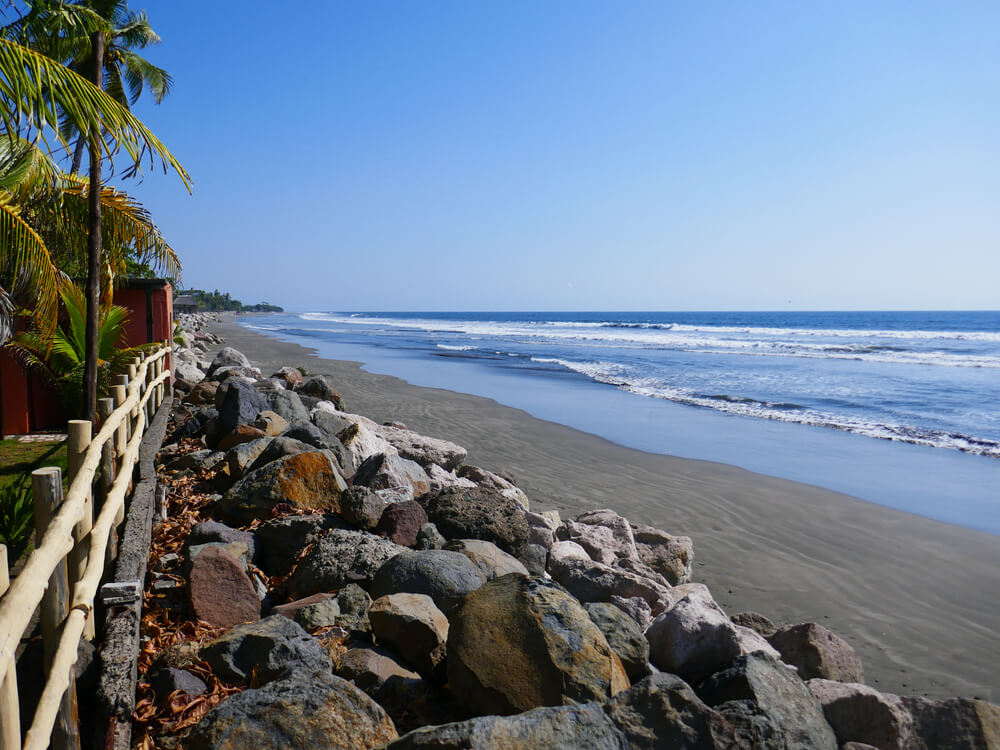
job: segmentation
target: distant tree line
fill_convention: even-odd
[[[217,289],[211,292],[198,289],[189,289],[187,290],[178,290],[177,295],[189,295],[197,299],[199,311],[274,312],[284,312],[283,308],[266,302],[250,305],[244,305],[240,300],[232,298],[228,292],[222,293]]]

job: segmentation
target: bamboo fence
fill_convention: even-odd
[[[68,453],[69,488],[63,500],[59,468],[38,469],[31,475],[35,494],[36,546],[19,575],[9,583],[6,550],[0,544],[0,750],[40,750],[47,747],[80,748],[74,674],[80,637],[94,638],[93,610],[95,597],[106,568],[116,549],[116,530],[124,516],[125,503],[144,432],[164,397],[170,372],[165,366],[169,343],[129,366],[129,376],[120,376],[114,389],[114,409],[104,418],[96,437],[90,440],[90,422],[72,421],[69,426]],[[45,656],[45,684],[29,728],[21,745],[15,652],[39,606]],[[98,515],[94,518],[94,482],[98,467],[102,469],[98,495],[103,500]]]

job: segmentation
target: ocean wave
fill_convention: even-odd
[[[627,369],[620,364],[608,362],[578,362],[557,358],[533,357],[531,361],[558,365],[604,384],[611,385],[632,394],[666,400],[685,405],[712,409],[723,413],[834,429],[874,438],[925,446],[957,450],[962,452],[1000,459],[1000,442],[959,433],[855,418],[845,415],[836,415],[786,402],[771,402],[730,394],[704,394],[691,389],[672,385],[655,378],[630,376]]]
[[[444,350],[453,351],[468,351],[475,350],[477,347],[469,345],[448,345],[438,343],[436,347]]]

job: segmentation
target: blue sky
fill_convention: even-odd
[[[186,285],[226,290],[247,302],[268,300],[292,310],[541,310],[1000,309],[1000,5],[995,3],[851,2],[422,2],[216,3],[158,0],[142,4],[165,42],[147,55],[175,76],[175,90],[161,106],[138,104],[137,112],[180,158],[195,180],[190,197],[176,178],[155,171],[129,190],[145,201],[185,264]]]

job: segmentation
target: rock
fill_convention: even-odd
[[[752,700],[780,730],[786,750],[837,750],[838,743],[833,731],[826,720],[820,703],[797,675],[777,658],[765,653],[751,653],[740,657],[724,670],[713,675],[699,685],[697,692],[708,705],[714,706],[731,701]]]
[[[733,614],[730,619],[733,623],[740,626],[745,627],[756,632],[760,635],[766,638],[772,635],[776,632],[777,628],[772,621],[763,615],[752,611]]]
[[[913,719],[899,696],[881,693],[869,686],[822,679],[810,679],[806,685],[821,705],[826,720],[832,728],[839,743],[846,743],[852,741],[871,744],[883,750],[904,750],[915,747]]]
[[[216,354],[205,376],[210,379],[219,368],[224,367],[236,366],[248,368],[252,366],[249,360],[239,351],[231,347],[225,347]]]
[[[242,382],[251,385],[260,380],[262,376],[261,371],[255,367],[248,367],[230,366],[228,367],[220,367],[212,374],[212,378],[222,384],[230,382]]]
[[[236,445],[224,454],[230,477],[235,481],[243,478],[255,461],[274,439],[269,437],[265,437],[260,439]]]
[[[653,612],[658,613],[672,600],[669,589],[655,582],[629,571],[599,563],[589,559],[583,560],[573,557],[555,557],[557,548],[561,544],[557,542],[549,552],[548,569],[551,576],[582,602],[609,601],[613,595],[625,598],[640,597],[648,603]]]
[[[357,583],[363,587],[368,586],[372,578],[383,564],[406,549],[389,541],[365,532],[336,529],[329,532],[315,543],[313,548],[296,566],[288,582],[288,587],[291,592],[302,595],[339,589],[349,583]]]
[[[418,728],[386,746],[386,750],[512,750],[625,750],[630,747],[622,735],[596,703],[577,706],[544,707],[510,716],[485,716],[465,721]]]
[[[591,559],[585,549],[575,542],[569,541],[555,541],[549,548],[549,559],[554,562],[561,561],[565,559],[576,559],[586,561]]]
[[[338,512],[341,493],[347,489],[347,484],[329,457],[319,451],[288,456],[253,470],[230,489],[214,509],[215,515],[225,521],[239,525],[246,525],[254,520],[267,518],[279,502],[296,510],[322,510]]]
[[[282,604],[274,606],[271,610],[271,615],[280,615],[290,619],[295,620],[300,611],[315,604],[320,604],[332,602],[337,614],[340,615],[340,610],[337,604],[337,595],[333,593],[321,593],[315,594]]]
[[[287,388],[294,388],[295,385],[303,382],[303,376],[300,370],[294,367],[285,366],[280,368],[269,377],[278,379],[285,383]]]
[[[413,593],[426,594],[434,600],[436,606],[449,617],[467,594],[479,588],[487,579],[474,563],[461,553],[442,550],[430,550],[414,551],[399,548],[405,550],[387,561],[375,574],[370,590],[374,598],[396,593]]]
[[[293,619],[304,628],[308,630],[325,627],[334,626],[342,627],[346,630],[357,630],[355,618],[346,617],[341,613],[337,599],[333,598],[310,604],[298,610]],[[367,626],[363,630],[368,631]]]
[[[425,504],[428,517],[445,537],[451,539],[483,539],[494,543],[501,549],[517,557],[521,556],[528,541],[528,527],[521,507],[514,501],[502,495],[497,491],[480,487],[466,490],[457,489],[447,490],[429,498]]]
[[[295,424],[305,422],[309,422],[310,416],[308,411],[302,403],[297,393],[280,388],[268,393],[267,400],[271,410],[279,415],[289,424]]]
[[[697,681],[724,668],[737,657],[760,649],[777,658],[778,654],[765,640],[755,633],[733,624],[705,589],[694,589],[682,597],[672,607],[655,618],[646,632],[652,663],[662,670],[676,674],[689,681]]]
[[[613,511],[604,509],[582,513],[574,520],[566,520],[555,533],[560,540],[576,542],[585,550],[591,559],[607,565],[614,565],[620,559],[638,560],[638,555],[629,522]]]
[[[632,597],[628,598],[615,595],[611,595],[609,603],[617,607],[634,621],[644,633],[652,622],[652,612],[651,605],[644,599],[640,597]]]
[[[189,573],[194,560],[203,552],[208,549],[218,549],[226,554],[240,565],[245,571],[250,560],[250,548],[244,541],[236,540],[230,542],[211,542],[185,546],[184,550],[186,558],[185,573]]]
[[[316,452],[314,447],[301,441],[285,436],[277,436],[269,439],[255,459],[250,463],[246,471],[253,471],[287,456]]]
[[[413,488],[414,496],[426,495],[430,488],[430,480],[419,464],[396,455],[383,453],[371,456],[359,465],[352,481],[353,485],[366,486],[374,490],[385,489],[408,485]]]
[[[354,465],[360,467],[366,459],[379,454],[395,454],[397,450],[376,432],[377,425],[366,418],[355,415],[344,415],[354,419],[351,425],[338,433],[337,437],[347,450],[351,453]]]
[[[936,701],[921,698],[903,697],[902,702],[912,715],[915,738],[914,745],[924,750],[958,750],[968,748],[979,750],[994,750],[1000,747],[1000,706],[978,700],[959,698]]]
[[[321,409],[314,409],[311,414],[311,419],[314,424],[327,435],[336,436],[348,428],[355,424],[356,420],[350,419],[351,415],[334,410],[332,411],[320,408]]]
[[[343,410],[343,399],[340,393],[331,387],[327,381],[320,375],[308,376],[300,383],[295,386],[295,392],[300,394],[317,398],[322,400],[331,402],[338,410]]]
[[[192,608],[197,618],[215,626],[226,627],[259,619],[260,603],[253,585],[245,571],[245,563],[241,565],[220,549],[211,547],[201,552],[193,561],[189,577],[189,592]]]
[[[301,551],[308,545],[317,540],[328,531],[341,526],[340,518],[332,515],[304,515],[300,516],[288,516],[261,524],[254,531],[258,541],[257,554],[254,561],[270,576],[286,576],[294,565]]]
[[[324,648],[301,627],[285,616],[272,615],[256,622],[239,625],[199,649],[199,657],[210,665],[214,673],[223,679],[232,682],[246,681],[254,671],[260,684],[297,675],[328,675],[333,673],[333,665]]]
[[[544,549],[549,550],[555,541],[554,533],[549,527],[533,525],[529,524],[529,542],[543,547]]]
[[[376,696],[387,681],[393,678],[418,681],[422,679],[419,674],[406,668],[391,654],[382,649],[366,648],[353,648],[344,653],[339,659],[337,671],[338,675],[351,681],[370,696]]]
[[[605,704],[604,711],[626,738],[629,750],[690,749],[718,750],[750,746],[736,745],[732,727],[719,713],[705,705],[687,684],[675,675],[661,673],[647,677],[630,688],[618,694]]]
[[[215,432],[220,438],[228,434],[238,425],[243,424],[248,425],[253,423],[260,412],[268,408],[267,402],[259,392],[250,385],[240,382],[229,382],[225,387],[218,390],[216,396],[218,407],[218,419],[214,428]]]
[[[663,531],[649,526],[631,524],[635,546],[640,561],[662,575],[672,585],[684,584],[691,580],[691,569],[693,562],[693,545],[691,537],[670,535]]]
[[[816,623],[806,623],[786,627],[778,630],[766,640],[781,654],[782,661],[795,667],[802,679],[820,678],[850,683],[864,683],[861,661],[854,649],[845,641],[823,626]]]
[[[452,471],[448,471],[435,464],[430,464],[424,468],[429,478],[430,492],[436,493],[449,488],[459,488],[470,489],[476,487],[475,483],[467,479],[459,477]]]
[[[556,585],[544,579],[511,574],[488,582],[467,596],[463,605],[452,617],[449,635],[447,668],[449,685],[460,704],[478,714],[509,714],[545,705],[565,705],[590,701],[602,701],[628,687],[629,683],[622,666],[601,632],[576,600]]]
[[[421,550],[442,549],[447,540],[440,534],[435,525],[431,523],[426,523],[421,528],[417,535],[416,548]]]
[[[298,422],[287,427],[284,432],[284,436],[307,444],[320,449],[327,448],[331,443],[331,437],[313,423],[308,421]]]
[[[444,549],[462,553],[472,561],[482,572],[488,580],[512,573],[516,573],[525,576],[529,575],[527,568],[516,558],[504,552],[491,542],[477,539],[451,540],[444,545]]]
[[[264,431],[266,435],[274,437],[280,435],[288,426],[288,421],[284,418],[275,412],[270,410],[266,410],[259,413],[253,426]]]
[[[217,417],[217,413],[214,409],[206,408],[189,417],[177,426],[164,442],[169,443],[176,443],[184,439],[197,437],[203,433],[208,425],[213,424]]]
[[[414,500],[404,502],[388,504],[383,511],[375,531],[376,533],[389,539],[396,544],[409,547],[415,546],[419,530],[427,521],[427,516],[421,505]]]
[[[207,405],[214,404],[216,392],[218,388],[218,384],[214,382],[199,382],[183,399],[184,403],[188,403],[198,405]]]
[[[529,510],[529,502],[527,496],[511,481],[499,475],[479,467],[464,465],[455,470],[458,476],[469,479],[482,487],[495,490],[505,497],[512,500],[524,510]]]
[[[214,451],[210,449],[204,449],[182,455],[170,461],[166,466],[167,470],[178,471],[186,469],[192,469],[199,470],[212,468],[223,459],[225,454],[219,451]]]
[[[150,682],[159,703],[164,704],[171,694],[178,690],[182,691],[192,698],[204,694],[208,689],[207,685],[197,676],[185,670],[166,667],[156,671]]]
[[[604,635],[610,647],[619,658],[629,679],[634,682],[649,674],[649,645],[642,630],[630,616],[614,605],[609,603],[596,602],[584,604],[584,608],[590,618]]]
[[[203,372],[199,369],[195,363],[188,361],[177,361],[174,367],[174,377],[186,381],[187,383],[196,384],[203,380],[205,376]]]
[[[436,465],[448,471],[455,470],[465,459],[468,453],[464,448],[450,441],[428,437],[405,429],[384,425],[377,428],[378,433],[397,449],[399,456],[416,462],[426,468],[432,465]]]
[[[237,445],[251,442],[266,437],[266,433],[262,430],[250,425],[240,424],[218,441],[217,449],[221,451],[227,451]]]
[[[373,601],[368,612],[372,632],[379,641],[390,645],[423,676],[429,678],[439,678],[443,676],[449,625],[447,618],[435,605],[430,597],[424,594],[398,593],[379,597]]]
[[[341,514],[345,521],[363,530],[370,531],[375,530],[384,511],[389,504],[372,490],[366,487],[352,487],[341,495]]]
[[[207,713],[190,732],[185,742],[188,750],[266,750],[316,750],[320,748],[349,748],[359,750],[380,747],[398,736],[392,721],[381,707],[351,683],[331,675],[322,680],[286,679],[234,695]]]

